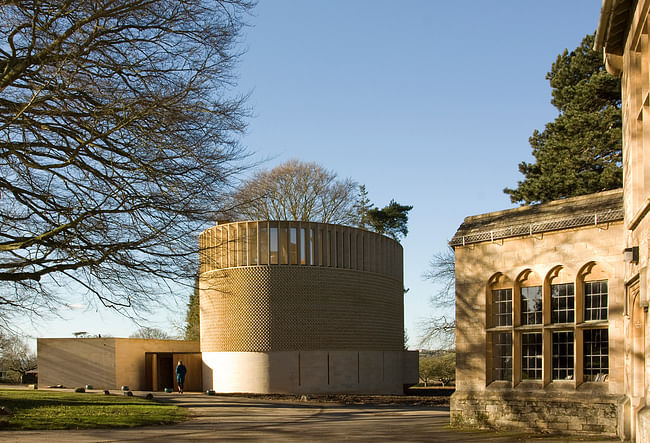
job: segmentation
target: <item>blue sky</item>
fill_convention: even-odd
[[[435,288],[421,278],[433,253],[443,249],[465,216],[513,207],[503,190],[520,180],[517,163],[531,160],[528,137],[558,114],[550,104],[551,90],[545,77],[557,55],[565,48],[572,49],[597,26],[601,0],[488,1],[482,0],[455,2],[416,0],[391,1],[373,0],[260,0],[241,39],[246,50],[237,69],[240,93],[250,93],[249,104],[254,114],[242,142],[266,168],[293,158],[317,162],[341,175],[366,185],[371,201],[381,207],[393,199],[414,206],[409,218],[409,236],[404,240],[405,268],[405,324],[414,347],[420,334],[418,322],[433,313],[429,300]],[[127,337],[137,326],[113,314],[93,309],[61,312],[65,319],[49,319],[25,328],[34,335],[70,337],[73,330]],[[149,325],[172,330],[170,323],[180,323],[184,308],[182,302],[169,301],[169,310],[158,311]]]

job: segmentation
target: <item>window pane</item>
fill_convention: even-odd
[[[279,253],[278,248],[278,230],[277,226],[269,226],[269,242],[270,260],[270,264],[278,264],[278,257]]]
[[[259,249],[260,253],[259,260],[260,264],[264,265],[268,264],[269,239],[268,228],[267,223],[259,223]]]
[[[583,335],[584,341],[583,351],[584,355],[584,381],[605,382],[608,378],[608,329],[593,329],[591,330],[585,330]]]
[[[289,230],[289,264],[294,264],[292,265],[298,264],[298,253],[297,232],[297,228],[291,227]]]
[[[319,229],[319,236],[320,262],[321,266],[328,266],[329,260],[329,249],[328,234],[326,229]]]
[[[280,224],[279,231],[279,249],[280,253],[279,258],[279,264],[289,264],[288,243],[289,237],[288,232],[288,228],[284,224]]]
[[[493,380],[504,380],[511,381],[512,377],[512,335],[509,333],[498,333],[493,335]]]
[[[247,266],[246,255],[247,247],[246,249],[247,241],[247,237],[246,224],[237,224],[238,237],[237,246],[238,260],[237,258],[238,266]]]
[[[575,321],[574,294],[574,287],[573,283],[567,283],[565,284],[551,285],[551,311],[552,323],[571,323]]]
[[[508,326],[512,325],[512,289],[501,289],[499,290],[493,290],[492,293],[493,326]]]
[[[306,251],[307,251],[306,246],[307,246],[306,241],[308,240],[309,230],[307,230],[303,226],[300,230],[300,246],[299,263],[303,265],[308,264],[307,262]]]
[[[521,321],[522,325],[533,324],[542,324],[542,286],[536,286],[534,287],[525,287],[521,288]]]
[[[606,320],[608,317],[608,283],[606,279],[605,281],[584,282],[584,304],[585,308],[584,317],[584,321],[597,320]]]
[[[228,241],[228,266],[233,267],[237,266],[237,227],[234,225],[230,225],[228,229],[229,234]]]
[[[258,265],[257,248],[257,223],[248,223],[248,265]]]
[[[317,244],[317,234],[318,232],[315,228],[311,230],[310,242],[309,253],[309,263],[312,265],[317,265],[321,262],[318,261],[318,256],[316,252]]]
[[[571,330],[566,332],[555,332],[552,334],[553,344],[553,380],[572,380],[574,377],[574,334]]]
[[[542,333],[527,333],[522,335],[522,342],[521,346],[522,350],[522,380],[531,379],[542,379]]]
[[[329,244],[329,257],[328,266],[333,267],[337,267],[337,250],[338,250],[336,242],[337,242],[337,234],[335,230],[330,227],[327,231],[328,238]]]

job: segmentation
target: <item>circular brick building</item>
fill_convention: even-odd
[[[200,237],[200,290],[201,342],[204,388],[211,388],[219,392],[291,392],[295,393],[336,392],[402,392],[404,382],[417,383],[417,360],[403,352],[403,262],[401,245],[393,239],[360,229],[323,223],[255,221],[220,224],[203,232]]]

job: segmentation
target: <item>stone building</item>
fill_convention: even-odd
[[[650,441],[650,340],[648,328],[648,271],[650,224],[650,102],[650,0],[603,0],[595,46],[604,53],[607,70],[622,79],[623,147],[623,192],[615,191],[467,218],[452,241],[457,257],[457,303],[458,389],[452,400],[452,420],[483,425],[555,430],[576,433],[600,433],[640,442]]]
[[[628,257],[625,264],[624,279],[626,298],[626,315],[630,322],[625,334],[625,392],[630,401],[630,416],[632,437],[640,441],[650,441],[650,333],[648,329],[648,266],[650,227],[650,148],[650,48],[649,44],[650,18],[650,0],[603,0],[596,38],[596,48],[603,50],[608,72],[621,77],[622,83],[624,189],[624,237],[621,247],[627,251]]]
[[[403,384],[415,384],[418,380],[417,352],[405,352],[403,345],[403,304],[402,247],[396,240],[356,228],[321,223],[253,221],[221,224],[204,231],[200,238],[201,261],[200,287],[201,346],[204,364],[204,386],[220,392],[286,392],[305,393],[332,392],[403,393]]]
[[[480,215],[466,218],[451,241],[456,257],[456,315],[457,387],[451,403],[451,423],[542,431],[551,431],[617,436],[625,427],[625,411],[629,406],[625,396],[625,378],[624,331],[627,326],[625,306],[624,265],[621,246],[624,238],[622,189]]]

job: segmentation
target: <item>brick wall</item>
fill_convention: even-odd
[[[294,350],[372,350],[399,351],[403,349],[403,282],[384,275],[361,271],[319,267],[270,265],[223,269],[202,274],[200,283],[201,297],[201,351],[206,352],[260,352]]]

